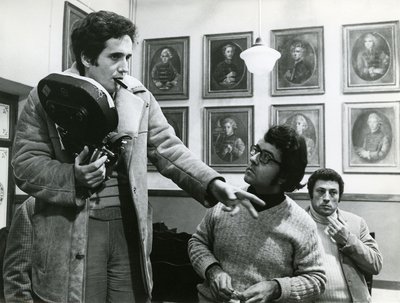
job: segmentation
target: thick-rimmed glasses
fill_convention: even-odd
[[[262,150],[259,145],[252,145],[250,149],[250,155],[253,156],[259,154],[259,161],[263,164],[267,164],[271,161],[277,163],[275,164],[281,165],[281,162],[277,161],[271,153],[265,150]]]

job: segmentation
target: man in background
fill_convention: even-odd
[[[316,171],[310,176],[307,186],[311,201],[311,205],[308,210],[312,218],[317,224],[317,229],[324,251],[323,256],[327,279],[326,289],[316,302],[372,302],[367,286],[364,275],[375,275],[379,273],[382,267],[382,256],[374,239],[370,234],[368,227],[364,219],[354,214],[339,209],[338,206],[344,190],[344,183],[340,175],[335,170],[324,168]]]

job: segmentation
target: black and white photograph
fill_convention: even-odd
[[[0,0],[0,211],[0,303],[48,302],[57,303],[186,303],[337,302],[400,303],[400,69],[399,46],[400,0],[306,0],[193,1],[171,0],[70,0],[28,1]]]

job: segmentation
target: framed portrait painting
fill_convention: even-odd
[[[203,92],[203,98],[218,98],[251,97],[253,94],[253,81],[252,74],[248,71],[244,61],[240,57],[240,53],[250,47],[253,39],[253,32],[242,32],[240,33],[216,34],[204,36],[204,43]]]
[[[173,128],[177,137],[188,147],[188,131],[189,133],[188,124],[189,126],[188,119],[188,115],[189,107],[162,107],[161,109],[166,118],[168,122]],[[154,165],[153,166],[149,161],[148,166],[148,171],[155,171],[156,169]]]
[[[400,100],[393,102],[344,103],[343,126],[343,168],[344,172],[359,173],[400,173],[400,166],[399,155],[400,149],[399,142],[400,134],[399,121],[400,117],[399,108]]]
[[[249,157],[249,151],[250,147],[253,143],[253,106],[239,106],[237,107],[206,107],[204,110],[204,155],[205,163],[216,170],[222,172],[243,172],[247,166]]]
[[[66,1],[64,5],[64,11],[63,32],[63,36],[62,59],[62,70],[68,69],[72,64],[76,60],[72,49],[71,39],[71,35],[77,24],[77,22],[84,18],[87,14],[86,12],[67,1]]]
[[[324,104],[306,104],[302,105],[272,105],[271,110],[271,119],[272,125],[277,125],[286,124],[294,128],[296,132],[304,137],[307,147],[307,156],[308,164],[306,168],[306,172],[312,172],[325,166],[325,154],[324,131]]]
[[[392,21],[390,22],[369,23],[361,24],[343,25],[343,42],[344,64],[344,74],[343,93],[363,93],[374,92],[395,91],[400,89],[399,80],[399,58],[398,43],[399,21]]]
[[[272,73],[271,82],[271,96],[300,95],[323,94],[325,91],[324,68],[324,31],[322,26],[319,27],[313,27],[273,30],[271,32],[271,47],[277,50],[281,53],[281,58],[278,60]]]
[[[146,87],[150,90],[157,100],[180,100],[189,98],[189,49],[190,37],[184,37],[165,38],[153,39],[144,39],[144,49],[143,82]]]

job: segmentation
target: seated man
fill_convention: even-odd
[[[252,220],[246,212],[240,212],[234,217],[223,211],[225,206],[220,203],[207,211],[196,232],[189,241],[189,254],[193,267],[200,276],[205,279],[204,283],[198,285],[198,289],[200,302],[223,302],[233,299],[255,302],[269,302],[275,299],[286,301],[306,302],[323,292],[325,284],[325,273],[315,224],[303,209],[283,193],[303,187],[301,183],[307,163],[307,151],[304,139],[288,126],[273,126],[257,144],[251,147],[251,155],[248,167],[245,172],[244,179],[250,186],[246,190],[262,199],[266,205],[257,209],[259,216],[258,220]]]
[[[326,271],[327,281],[325,293],[315,302],[371,302],[371,298],[365,281],[364,274],[378,274],[382,266],[382,257],[375,240],[370,236],[368,227],[364,219],[354,214],[338,209],[338,205],[342,196],[344,188],[344,183],[340,175],[335,171],[331,169],[319,169],[310,176],[307,186],[311,201],[311,206],[308,210],[311,216],[317,224],[318,233],[324,250],[323,258]]]

